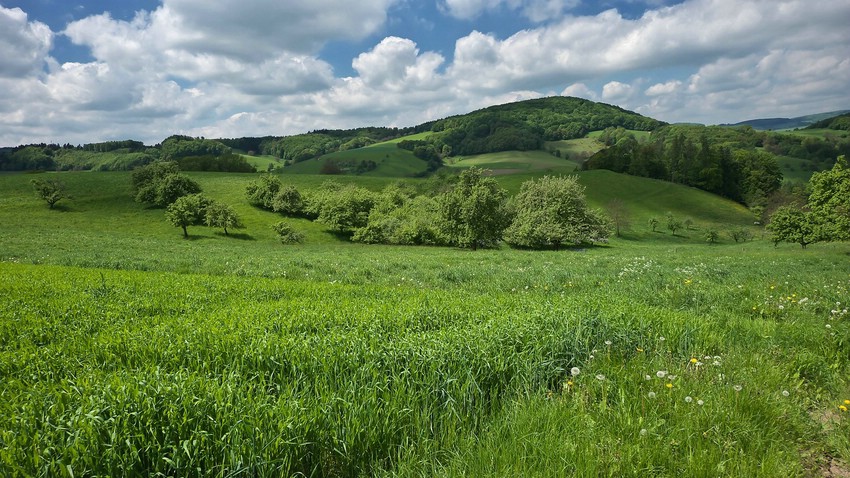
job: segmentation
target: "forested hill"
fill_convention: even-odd
[[[432,122],[430,130],[436,133],[428,139],[442,155],[469,155],[514,150],[524,151],[540,149],[545,141],[567,140],[584,137],[588,132],[603,130],[610,127],[620,127],[632,130],[651,131],[665,124],[661,122],[615,106],[572,97],[549,97],[494,106],[462,115],[455,116]]]
[[[822,120],[812,124],[805,129],[828,129],[850,131],[850,112],[848,112],[843,114]]]
[[[757,130],[763,131],[772,130],[781,130],[810,127],[815,123],[827,120],[842,114],[850,113],[847,109],[838,111],[808,115],[791,118],[771,118],[753,119],[733,124],[724,124],[719,126],[735,127],[742,126],[749,126]]]

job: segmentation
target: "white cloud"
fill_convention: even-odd
[[[39,71],[44,67],[53,39],[53,34],[47,25],[40,22],[29,22],[27,14],[19,8],[6,9],[0,5],[0,77],[21,77]]]
[[[575,83],[565,88],[561,93],[562,96],[570,96],[592,100],[596,100],[599,96],[584,83]]]
[[[677,80],[673,80],[665,83],[657,83],[646,89],[645,94],[650,97],[654,96],[667,95],[674,93],[679,90],[682,86],[682,82]]]

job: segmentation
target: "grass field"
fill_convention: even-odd
[[[420,133],[360,148],[326,154],[319,158],[301,162],[288,166],[285,171],[289,174],[319,174],[325,164],[329,161],[340,163],[346,162],[373,161],[377,164],[377,168],[371,171],[362,174],[362,176],[387,177],[412,177],[422,173],[427,170],[427,162],[415,157],[412,152],[404,149],[398,148],[397,143],[403,140],[420,140],[426,137],[431,133]]]
[[[627,235],[603,247],[567,251],[459,250],[448,248],[370,246],[347,243],[307,220],[290,220],[307,235],[303,246],[279,245],[269,226],[281,216],[249,207],[243,190],[256,174],[190,173],[211,197],[234,206],[247,225],[232,238],[204,227],[190,228],[191,241],[165,222],[162,210],[147,209],[129,199],[129,173],[58,173],[75,197],[50,210],[32,194],[29,175],[0,175],[0,354],[0,476],[260,476],[778,476],[842,476],[850,459],[850,380],[850,316],[846,313],[850,287],[849,245],[840,243],[774,247],[767,241],[705,245],[701,230],[650,233],[645,219],[670,213],[693,218],[697,228],[750,223],[746,209],[693,189],[595,170],[578,175],[596,206],[618,197],[629,205],[634,224]],[[307,190],[328,177],[283,173],[282,179]],[[377,191],[396,178],[340,176]],[[511,192],[533,173],[496,177]]]

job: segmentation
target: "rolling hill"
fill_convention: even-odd
[[[773,131],[784,130],[807,127],[817,122],[843,114],[850,112],[850,110],[840,110],[836,111],[814,114],[791,118],[769,118],[753,119],[731,124],[723,124],[719,126],[733,127],[742,126],[749,126],[757,130],[764,131],[772,130]]]

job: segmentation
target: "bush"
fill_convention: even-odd
[[[271,228],[277,233],[282,244],[294,244],[301,243],[304,237],[302,233],[293,229],[291,225],[283,221],[275,223]]]

